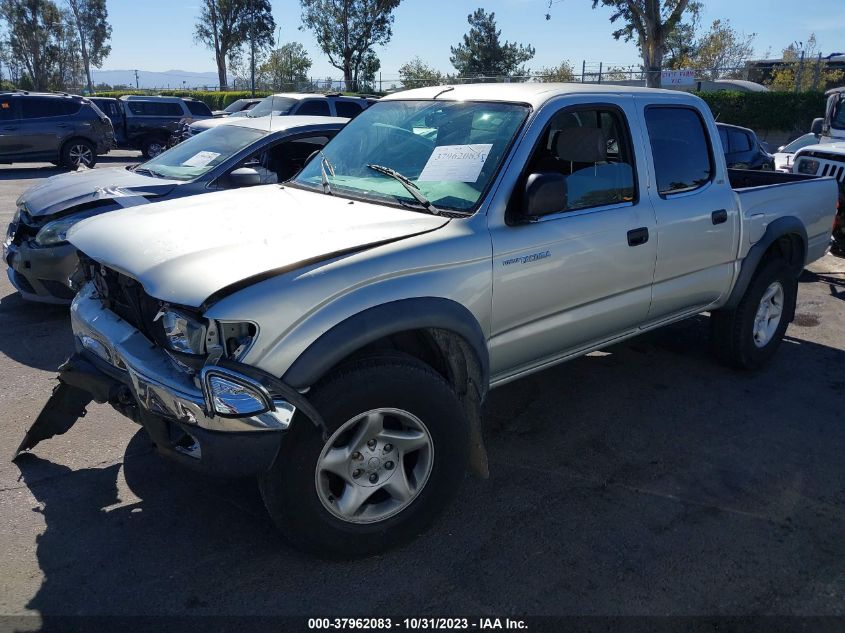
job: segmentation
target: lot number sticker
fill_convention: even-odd
[[[201,151],[182,163],[183,166],[194,167],[205,167],[215,159],[220,156],[220,153],[208,151]]]
[[[436,147],[431,155],[417,180],[421,182],[426,181],[476,182],[493,144],[475,144],[473,145],[449,145]]]

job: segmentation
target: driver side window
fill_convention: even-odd
[[[331,134],[291,139],[287,139],[264,148],[244,159],[231,169],[222,182],[226,187],[241,186],[230,182],[229,176],[233,171],[243,168],[255,169],[260,178],[260,184],[272,184],[284,182],[294,177],[302,168],[309,157],[316,151],[321,149],[329,141]]]
[[[563,176],[564,185],[561,189],[560,211],[569,211],[634,201],[636,197],[635,168],[630,135],[622,112],[611,106],[593,108],[565,109],[556,114],[549,123],[534,151],[525,174],[551,174]]]

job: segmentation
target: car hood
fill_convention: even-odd
[[[139,281],[149,295],[161,300],[188,306],[199,306],[212,295],[232,285],[282,272],[320,260],[339,256],[439,228],[448,223],[448,218],[427,215],[413,211],[366,203],[275,185],[268,185],[233,191],[207,194],[121,210],[81,221],[68,232],[68,240],[89,257]]]
[[[25,204],[30,217],[44,218],[58,214],[77,206],[84,207],[105,200],[134,195],[152,196],[156,197],[166,195],[176,186],[183,183],[179,181],[156,178],[135,173],[126,169],[113,168],[109,169],[88,169],[54,176],[31,188],[19,197],[17,202],[18,206]]]

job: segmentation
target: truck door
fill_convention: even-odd
[[[607,101],[553,109],[531,125],[544,127],[514,188],[505,221],[500,226],[494,218],[490,226],[493,248],[493,276],[491,370],[501,380],[617,335],[633,331],[647,316],[657,249],[654,215],[639,174],[644,172],[645,151],[641,138],[633,138],[628,122],[637,118],[632,98],[609,96]],[[528,176],[540,173],[562,174],[565,180],[565,192],[550,213],[526,222],[523,210],[523,194]]]
[[[652,173],[648,195],[655,210],[657,225],[657,260],[649,321],[657,321],[683,313],[700,311],[720,298],[731,287],[738,235],[738,212],[735,194],[730,186],[724,164],[714,152],[715,125],[708,127],[701,113],[690,105],[652,105],[641,110],[652,158],[648,163]]]

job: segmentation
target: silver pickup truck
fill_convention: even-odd
[[[60,369],[59,384],[18,450],[69,429],[92,400],[108,404],[145,427],[160,452],[216,473],[257,476],[267,509],[284,535],[296,546],[324,556],[359,556],[382,550],[424,530],[457,490],[467,470],[487,474],[480,408],[489,389],[649,330],[708,310],[717,356],[737,368],[755,368],[772,357],[794,312],[799,272],[826,251],[837,198],[834,180],[768,172],[728,172],[712,115],[701,100],[685,93],[590,85],[488,84],[423,88],[392,95],[361,113],[288,183],[205,195],[118,211],[82,221],[69,232],[89,280],[71,305],[72,326],[78,351]]]

